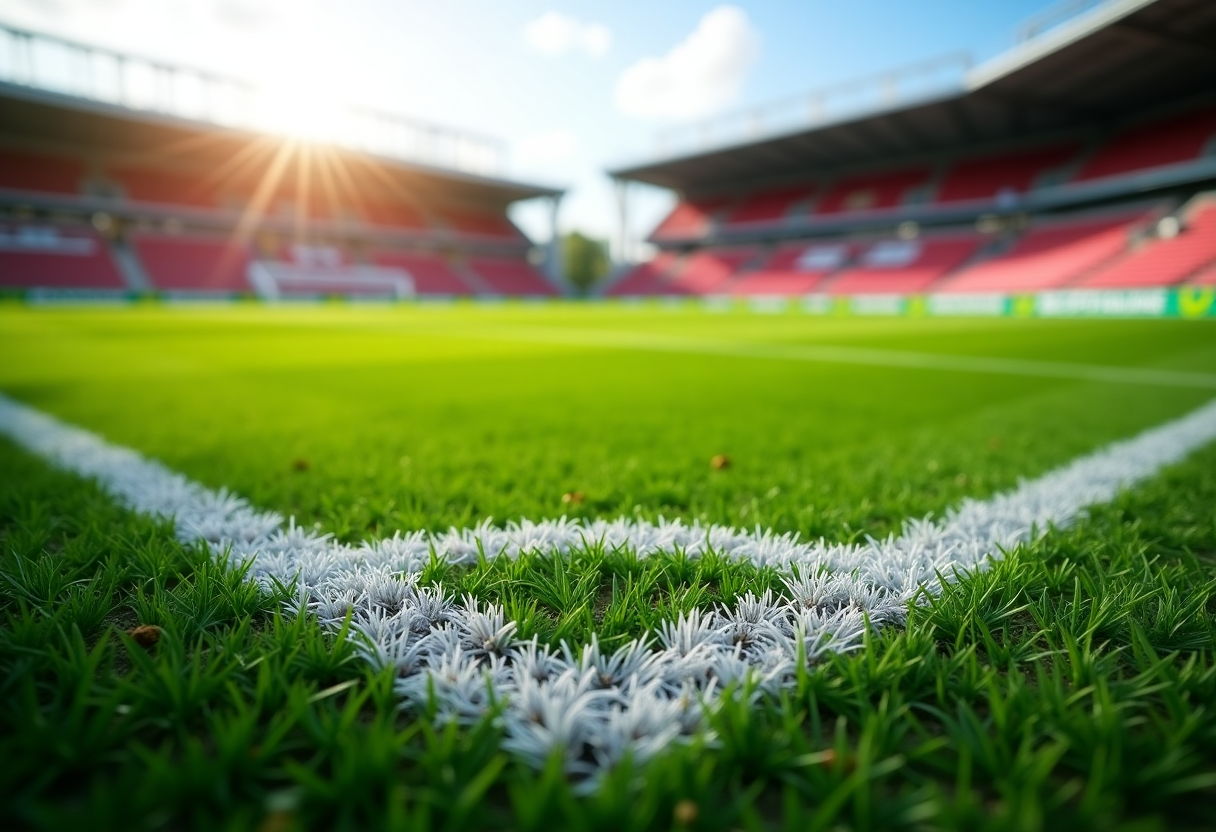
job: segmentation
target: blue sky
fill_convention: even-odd
[[[509,143],[507,175],[570,187],[561,215],[562,225],[605,237],[614,230],[615,207],[604,168],[653,155],[659,129],[801,93],[823,85],[867,75],[961,49],[981,61],[1011,46],[1016,24],[1052,4],[1039,0],[799,0],[727,4],[689,0],[543,1],[477,0],[0,0],[0,19],[8,23],[271,84],[297,86],[305,103],[313,96],[340,99],[495,135]],[[656,220],[670,202],[663,194],[639,194],[632,207],[638,231]],[[544,233],[543,209],[521,210],[520,218],[533,235]]]

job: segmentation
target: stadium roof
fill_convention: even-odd
[[[12,58],[0,74],[0,133],[8,143],[46,145],[86,144],[95,150],[155,156],[165,147],[177,147],[204,134],[211,153],[221,158],[254,140],[288,142],[294,139],[259,129],[257,91],[244,82],[0,25]],[[361,159],[398,174],[416,187],[440,189],[453,199],[492,203],[507,203],[527,198],[561,196],[563,189],[511,181],[492,173],[502,155],[499,141],[479,135],[381,113],[343,108],[334,113],[343,129],[338,140],[320,142],[337,153]],[[203,106],[185,107],[172,94],[190,88]],[[67,69],[89,69],[83,78]],[[39,56],[58,58],[41,66]],[[140,80],[144,88],[142,95],[136,95]]]
[[[643,182],[696,195],[743,185],[810,175],[822,171],[910,159],[987,143],[1112,127],[1129,115],[1204,97],[1216,101],[1216,4],[1209,0],[1112,0],[1030,39],[966,73],[960,85],[882,109],[852,115],[757,140],[621,168],[609,173],[619,180]]]

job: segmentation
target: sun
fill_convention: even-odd
[[[343,103],[343,93],[333,68],[342,58],[336,55],[332,44],[318,38],[299,35],[271,43],[259,59],[256,74],[258,126],[263,130],[296,139],[319,143],[333,143],[341,138],[347,110]]]

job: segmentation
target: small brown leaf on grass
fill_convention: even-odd
[[[310,464],[308,460],[303,458],[297,458],[292,463],[292,469],[298,472],[308,471],[310,467]]]
[[[290,832],[298,828],[295,816],[292,812],[284,810],[274,810],[267,814],[257,828],[258,832]]]
[[[586,498],[582,492],[576,491],[564,493],[561,499],[563,504],[580,505],[584,503]]]
[[[673,818],[676,825],[683,826],[687,826],[696,822],[699,816],[699,808],[696,803],[690,800],[684,799],[676,803],[673,810]]]
[[[731,464],[730,458],[724,454],[717,454],[711,458],[710,463],[711,467],[716,470],[723,470],[729,468]]]
[[[127,633],[137,644],[145,649],[149,649],[159,641],[161,631],[159,627],[152,625],[141,624],[128,630]]]

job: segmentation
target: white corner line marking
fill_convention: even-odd
[[[641,763],[680,737],[699,731],[704,707],[712,707],[729,684],[750,679],[760,691],[794,683],[800,661],[815,661],[826,653],[859,649],[867,625],[901,624],[915,599],[942,592],[941,582],[980,568],[1052,526],[1070,526],[1090,505],[1101,504],[1216,438],[1216,403],[1075,460],[986,501],[967,499],[938,521],[906,521],[901,536],[856,546],[800,541],[794,535],[674,522],[545,520],[451,530],[445,534],[411,533],[351,546],[289,524],[225,490],[213,491],[156,462],[0,395],[0,433],[62,469],[93,479],[130,510],[172,521],[179,540],[248,561],[251,581],[296,583],[298,596],[287,605],[295,613],[309,612],[332,631],[350,616],[360,653],[376,667],[394,666],[399,694],[410,702],[434,701],[440,719],[471,722],[500,706],[505,748],[537,766],[559,753],[567,770],[593,785],[597,774],[627,756]],[[710,550],[784,573],[784,596],[748,594],[733,607],[694,612],[663,624],[653,638],[638,639],[611,653],[596,642],[553,649],[515,637],[517,629],[499,606],[449,597],[441,588],[419,585],[418,573],[434,556],[455,564],[473,564],[481,551],[488,557],[518,557],[523,551],[565,555],[593,542],[634,551],[639,558],[678,549],[695,558]]]

